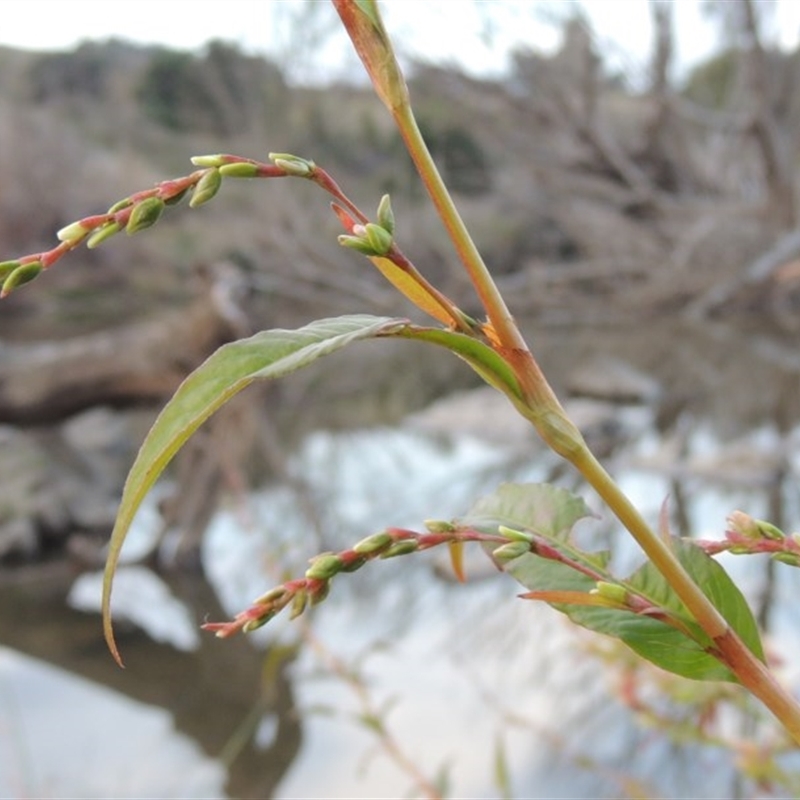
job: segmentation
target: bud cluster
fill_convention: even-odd
[[[138,192],[115,203],[106,213],[83,218],[64,227],[57,234],[60,244],[48,251],[28,255],[17,259],[0,262],[0,299],[31,280],[55,263],[64,255],[85,242],[87,248],[93,249],[122,230],[131,235],[153,226],[159,219],[167,206],[176,205],[191,191],[190,207],[195,208],[211,200],[219,191],[224,177],[279,177],[292,176],[313,177],[315,168],[312,162],[285,154],[271,155],[273,163],[265,163],[226,154],[193,157],[192,162],[201,169],[183,177],[160,182],[154,188]]]
[[[333,208],[343,226],[348,233],[338,237],[338,241],[341,245],[355,250],[367,256],[388,256],[394,245],[394,238],[395,223],[389,195],[383,195],[377,210],[377,223],[356,220],[344,209],[334,203]]]
[[[734,511],[727,519],[728,527],[725,533],[725,541],[717,543],[701,543],[708,552],[718,552],[727,551],[733,554],[769,553],[774,560],[796,567],[800,567],[800,533],[787,534],[769,522],[756,519],[741,511]]]
[[[331,582],[336,575],[356,571],[369,561],[376,559],[386,559],[409,554],[445,544],[453,545],[471,541],[479,541],[498,545],[493,554],[510,545],[516,546],[519,555],[529,551],[530,544],[502,533],[489,534],[471,529],[461,529],[448,522],[433,520],[425,522],[428,533],[419,533],[405,529],[391,528],[367,537],[346,550],[337,553],[327,552],[313,557],[303,577],[292,580],[272,589],[254,601],[251,607],[241,612],[230,622],[203,624],[203,629],[214,633],[221,638],[226,638],[238,632],[250,632],[264,625],[286,608],[290,608],[290,618],[294,619],[308,608],[318,604],[328,596]]]

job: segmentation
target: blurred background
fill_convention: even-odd
[[[699,797],[792,797],[800,793],[800,766],[777,727],[729,687],[675,683],[595,638],[570,628],[552,610],[515,599],[520,589],[476,553],[468,585],[457,585],[436,553],[374,565],[338,581],[329,600],[307,618],[223,642],[198,631],[202,621],[226,619],[323,550],[340,549],[390,524],[421,528],[423,519],[458,516],[503,480],[552,481],[585,494],[599,517],[578,530],[586,544],[616,546],[622,574],[637,560],[598,501],[464,365],[446,354],[405,343],[362,343],[274,385],[252,387],[211,419],[178,457],[137,518],[116,584],[114,607],[125,672],[114,666],[99,631],[99,574],[124,479],[148,427],[183,377],[222,343],[257,331],[345,313],[415,314],[362,257],[339,247],[327,198],[302,181],[226,181],[215,202],[194,211],[178,205],[152,231],[76,252],[0,305],[0,796],[7,797]],[[551,381],[598,454],[654,524],[665,499],[672,529],[679,535],[721,539],[727,514],[738,508],[790,530],[798,529],[800,269],[796,166],[800,152],[800,15],[792,1],[464,2],[385,3],[387,27],[396,33],[422,130],[487,263]],[[382,105],[373,97],[330,6],[318,2],[124,4],[58,3],[18,3],[40,22],[8,13],[0,45],[0,260],[51,248],[56,230],[162,179],[190,173],[190,156],[223,151],[260,159],[277,150],[314,159],[369,213],[390,192],[400,246],[423,273],[470,313],[479,313],[474,296]],[[725,560],[759,617],[773,661],[795,687],[798,618],[794,570],[758,558]]]

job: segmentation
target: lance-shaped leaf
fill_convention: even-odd
[[[122,547],[135,514],[145,496],[174,456],[205,420],[240,391],[254,381],[277,378],[295,371],[355,341],[387,334],[406,325],[408,321],[365,315],[354,315],[316,321],[298,330],[271,330],[223,346],[186,378],[159,416],[145,439],[126,481],[120,508],[110,542],[104,577],[102,606],[104,631],[108,645],[117,662],[122,663],[114,640],[110,612],[110,601],[113,578]]]
[[[640,655],[665,670],[693,679],[735,681],[733,673],[713,655],[713,645],[661,574],[650,562],[646,563],[625,580],[616,579],[608,569],[608,552],[585,552],[572,541],[571,529],[578,520],[589,514],[582,500],[563,489],[539,484],[505,484],[493,495],[481,499],[457,525],[491,532],[498,524],[530,531],[574,565],[528,553],[503,563],[502,568],[528,589],[546,599],[576,623],[597,632],[618,638]],[[687,571],[755,655],[763,661],[763,653],[756,622],[742,594],[721,566],[692,543],[677,539],[670,541],[677,557]],[[675,624],[671,625],[650,615],[616,607],[611,603],[599,602],[593,593],[599,581],[607,582],[635,595]]]

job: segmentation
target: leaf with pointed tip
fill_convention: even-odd
[[[406,320],[366,315],[354,315],[316,321],[297,330],[271,330],[222,346],[183,381],[148,433],[127,478],[115,526],[111,536],[104,576],[102,606],[104,633],[113,657],[122,664],[114,639],[110,611],[110,601],[113,578],[122,547],[135,514],[145,496],[174,456],[201,424],[236,394],[254,381],[277,378],[293,372],[356,341],[388,333],[407,324]]]

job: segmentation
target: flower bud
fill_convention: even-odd
[[[59,241],[66,242],[73,244],[77,244],[91,231],[79,222],[74,222],[59,230],[56,235]]]
[[[222,183],[222,177],[219,169],[214,168],[210,168],[202,176],[195,187],[189,205],[193,208],[197,207],[211,200],[217,193]]]
[[[340,245],[353,249],[363,254],[370,256],[376,255],[374,248],[364,237],[358,236],[343,235],[338,235],[337,240]]]
[[[292,620],[300,616],[306,609],[308,602],[308,593],[304,590],[298,590],[292,599],[290,614],[289,619]]]
[[[151,196],[143,200],[135,205],[131,213],[126,226],[126,233],[130,235],[134,234],[152,226],[157,222],[165,206],[164,201],[157,197]]]
[[[756,520],[759,531],[764,538],[775,541],[783,541],[786,537],[785,533],[771,523],[761,520]]]
[[[425,520],[423,523],[425,527],[430,533],[437,534],[441,534],[454,533],[457,529],[455,525],[447,521],[441,520]]]
[[[533,534],[509,528],[503,525],[499,525],[498,532],[500,535],[513,541],[520,542],[530,543],[534,541],[534,537]]]
[[[300,177],[310,177],[316,167],[313,161],[298,157],[291,154],[281,153],[269,153],[269,158],[274,164],[282,169],[289,175]]]
[[[119,232],[121,229],[121,225],[116,222],[110,222],[96,229],[88,239],[86,245],[88,249],[94,249],[107,239]]]
[[[512,560],[530,552],[530,547],[529,543],[521,541],[513,541],[496,548],[492,553],[493,557],[501,564]]]
[[[5,297],[17,288],[34,279],[41,273],[43,266],[40,261],[33,261],[21,265],[11,272],[4,280],[0,293],[0,297]]]
[[[218,170],[220,175],[224,177],[249,178],[258,177],[259,173],[259,167],[255,164],[248,162],[236,162],[222,165]]]
[[[379,225],[372,223],[367,223],[365,227],[366,237],[373,249],[375,255],[382,256],[386,255],[392,247],[393,242],[393,238],[391,234]]]
[[[337,573],[341,572],[344,565],[340,558],[336,555],[332,553],[327,553],[316,556],[312,561],[311,566],[305,571],[305,578],[326,581],[334,577]]]
[[[618,605],[627,605],[628,597],[628,591],[621,585],[604,581],[597,581],[595,590],[594,588],[591,593],[609,600]]]
[[[780,541],[785,538],[785,534],[775,526],[768,522],[762,520],[758,520],[747,514],[741,511],[735,511],[728,516],[727,520],[730,531],[744,537],[751,539],[767,539],[775,541]]]
[[[0,262],[0,281],[3,280],[15,270],[22,265],[19,260],[9,260],[7,261]]]
[[[274,617],[278,613],[273,611],[263,614],[265,615],[256,619],[251,619],[242,626],[242,633],[249,633],[262,627]]]
[[[409,554],[416,551],[419,547],[419,543],[417,539],[407,539],[396,542],[379,556],[383,559]]]
[[[108,209],[108,214],[115,214],[118,212],[131,206],[133,202],[128,198],[126,198],[117,202]]]
[[[379,225],[390,235],[394,235],[395,227],[395,220],[391,204],[390,197],[388,194],[384,194],[379,204],[377,211],[377,220]]]
[[[366,555],[371,555],[390,546],[394,539],[387,533],[381,532],[372,535],[363,539],[353,546],[353,550],[358,553]]]
[[[268,605],[281,598],[286,594],[286,590],[284,586],[278,586],[273,588],[253,601],[253,605]]]
[[[227,163],[227,156],[223,154],[212,154],[208,155],[194,156],[189,160],[196,166],[204,168],[213,167],[219,167]]]
[[[779,552],[772,555],[772,558],[777,561],[796,567],[800,566],[800,553],[784,552]]]

